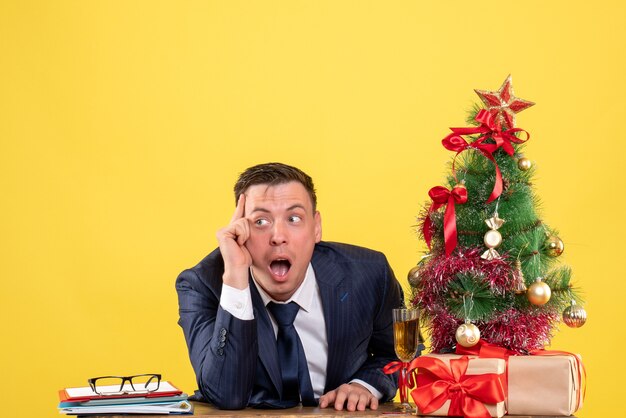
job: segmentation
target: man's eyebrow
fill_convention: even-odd
[[[255,207],[250,211],[250,215],[256,212],[269,213],[267,214],[271,213],[271,211],[263,207]],[[291,211],[296,209],[300,209],[306,211],[305,205],[298,203],[287,208],[286,211]]]
[[[306,211],[306,208],[301,204],[295,204],[286,209],[289,211],[299,208]]]

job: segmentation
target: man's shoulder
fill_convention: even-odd
[[[344,279],[349,278],[349,283],[363,289],[369,289],[365,293],[372,292],[383,295],[386,287],[394,277],[392,270],[384,254],[378,251],[363,247],[343,243],[329,242],[321,242],[316,245],[312,261],[318,282],[323,282],[333,285]]]
[[[386,257],[382,252],[375,250],[350,244],[337,242],[321,241],[320,243],[316,244],[314,256],[323,256],[328,257],[337,262],[365,262],[386,263]]]
[[[183,271],[180,276],[198,279],[208,284],[214,282],[221,284],[222,276],[224,269],[224,262],[220,252],[219,248],[216,248],[199,262],[194,266]]]
[[[219,248],[215,248],[212,252],[207,255],[201,260],[193,267],[191,269],[197,270],[210,269],[224,269],[224,262]]]

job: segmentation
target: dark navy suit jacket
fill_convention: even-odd
[[[250,282],[254,314],[254,320],[239,320],[221,308],[219,304],[224,267],[220,251],[216,249],[193,268],[183,271],[176,281],[179,303],[179,324],[183,329],[199,388],[204,397],[217,406],[226,409],[239,409],[247,406],[268,407],[280,398],[282,386],[275,336],[270,319],[255,285]],[[321,242],[315,246],[311,261],[320,291],[328,337],[328,357],[325,393],[355,378],[369,383],[383,394],[383,401],[390,400],[396,393],[395,375],[385,375],[380,368],[394,359],[392,309],[403,306],[403,293],[384,255],[368,249],[344,244]]]

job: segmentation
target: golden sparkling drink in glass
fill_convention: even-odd
[[[410,320],[398,322],[394,322],[394,346],[396,354],[401,361],[406,362],[410,362],[415,357],[419,342],[418,319],[416,318]]]
[[[407,363],[411,361],[415,357],[419,343],[419,314],[417,309],[393,309],[394,344],[396,354],[402,362]],[[405,412],[413,412],[413,408],[409,402],[409,393],[407,384],[408,380],[406,364],[401,370],[399,389],[401,402],[400,409]]]

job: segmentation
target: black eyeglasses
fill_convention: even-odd
[[[103,395],[117,395],[141,393],[148,393],[156,391],[160,387],[161,374],[140,374],[142,375],[124,376],[104,376],[87,379],[91,388],[96,394]]]

